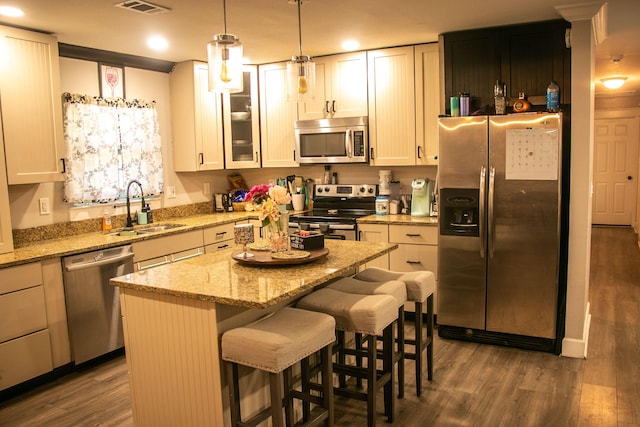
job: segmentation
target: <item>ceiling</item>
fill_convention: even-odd
[[[439,34],[446,32],[556,19],[562,18],[555,6],[585,5],[585,0],[538,0],[525,2],[509,0],[458,0],[454,2],[427,0],[303,0],[301,8],[303,54],[315,56],[342,52],[341,43],[346,37],[360,40],[359,50],[436,41]],[[223,32],[223,0],[151,0],[151,3],[170,9],[167,13],[150,15],[115,7],[119,0],[32,0],[19,5],[26,14],[19,18],[0,17],[0,23],[54,33],[62,43],[176,62],[192,59],[206,60],[206,44],[214,34]],[[288,0],[227,0],[227,32],[237,35],[243,43],[245,56],[254,64],[285,60],[298,53],[298,35],[297,6]],[[596,79],[615,73],[630,76],[622,90],[623,94],[640,94],[640,0],[609,0],[608,36],[597,48]],[[169,48],[161,53],[151,51],[146,45],[146,38],[154,33],[169,39]],[[624,59],[615,65],[610,59],[613,54]],[[611,92],[597,83],[596,93]],[[595,10],[602,0],[594,0]]]

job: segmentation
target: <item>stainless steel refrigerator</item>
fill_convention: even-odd
[[[561,267],[567,249],[563,232],[562,114],[526,113],[502,116],[444,117],[439,120],[439,161],[438,180],[439,214],[438,279],[438,330],[441,337],[475,341],[559,353],[566,286],[566,268]]]

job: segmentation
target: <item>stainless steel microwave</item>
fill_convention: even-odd
[[[368,159],[368,117],[352,117],[350,118],[335,118],[315,120],[301,120],[295,122],[296,154],[296,161],[301,164],[346,163],[366,163]]]

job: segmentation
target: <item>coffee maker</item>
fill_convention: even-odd
[[[430,216],[430,210],[433,187],[433,182],[428,179],[419,178],[412,181],[411,216]]]

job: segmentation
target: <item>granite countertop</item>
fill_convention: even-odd
[[[185,232],[234,222],[256,217],[254,212],[238,212],[205,214],[186,217],[179,217],[135,228],[144,228],[169,223],[183,225],[174,228],[147,234],[141,234],[130,236],[109,235],[102,232],[85,233],[63,238],[46,240],[29,244],[19,248],[15,248],[13,252],[5,254],[0,254],[0,268],[4,268],[36,261],[86,252],[129,244],[133,242],[151,239],[163,236]]]
[[[364,224],[386,224],[409,225],[432,225],[437,226],[438,222],[438,217],[420,217],[403,214],[389,214],[387,215],[369,215],[358,219],[357,222]]]
[[[265,308],[271,305],[294,298],[330,280],[349,274],[353,267],[360,265],[397,248],[397,244],[390,243],[326,240],[325,247],[329,249],[328,255],[313,262],[288,266],[260,266],[245,264],[232,259],[231,254],[238,249],[228,249],[118,277],[111,279],[111,284],[125,288],[216,302],[222,304],[254,308]]]

